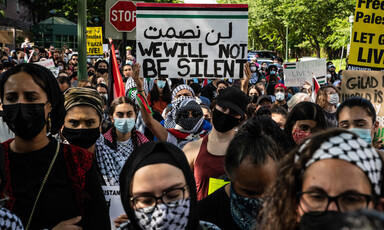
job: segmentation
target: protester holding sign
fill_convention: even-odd
[[[134,73],[133,78],[137,86],[137,90],[140,98],[142,98],[141,103],[141,111],[142,117],[146,125],[159,140],[170,142],[182,148],[189,142],[197,140],[206,135],[206,133],[203,129],[203,124],[204,120],[203,113],[200,107],[192,96],[193,90],[187,85],[181,85],[174,90],[173,95],[174,100],[172,102],[172,110],[168,116],[164,123],[165,128],[156,120],[151,115],[144,104],[148,103],[146,97],[143,93],[143,80],[139,78],[140,68],[140,64],[135,62],[134,69]]]

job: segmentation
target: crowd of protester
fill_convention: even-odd
[[[1,52],[0,77],[0,182],[1,195],[0,222],[1,229],[205,229],[364,229],[384,229],[382,172],[383,152],[382,140],[374,135],[378,129],[375,109],[369,100],[355,96],[340,102],[341,77],[332,63],[327,63],[326,83],[317,92],[307,83],[297,87],[286,87],[284,81],[283,60],[277,56],[270,65],[253,60],[244,66],[244,79],[142,79],[139,64],[131,54],[131,48],[127,47],[126,60],[117,59],[125,87],[125,96],[113,98],[109,91],[109,58],[87,60],[87,80],[79,80],[77,74],[78,55],[70,49],[41,48],[28,46],[28,40],[18,52],[5,49]],[[122,212],[117,218],[111,220],[111,207],[103,190],[104,186],[116,186],[120,188]],[[35,63],[52,58],[59,71],[57,76],[47,69]]]

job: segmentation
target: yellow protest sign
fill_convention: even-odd
[[[102,31],[102,27],[87,27],[87,34],[86,32],[87,40],[87,55],[103,55],[103,50]]]
[[[348,64],[363,67],[370,67],[370,70],[377,70],[384,69],[384,0],[357,0],[352,35],[350,52]]]
[[[209,195],[214,192],[218,189],[227,184],[231,182],[227,181],[224,181],[223,179],[209,178],[209,180],[208,195]]]

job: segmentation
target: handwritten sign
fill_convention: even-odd
[[[377,117],[377,121],[379,122],[379,127],[378,131],[375,135],[375,138],[384,138],[384,109],[382,105],[384,102],[384,73],[380,71],[356,71],[344,70],[343,73],[343,82],[341,92],[341,97],[342,101],[343,101],[350,97],[362,97],[368,100],[372,103],[375,108]]]
[[[87,27],[87,34],[86,32],[87,40],[87,55],[103,55],[103,48],[102,31],[102,27]]]
[[[137,61],[142,64],[143,77],[148,78],[158,77],[175,78],[242,78],[244,65],[246,63],[247,49],[248,19],[248,6],[244,4],[240,5],[226,4],[161,4],[137,3],[137,25],[136,29],[137,43]]]
[[[352,34],[351,44],[348,69],[351,70],[379,70],[384,71],[384,16],[384,3],[381,1],[377,1],[357,0]]]
[[[314,75],[321,83],[321,79],[325,79],[326,71],[326,59],[324,58],[320,59],[305,61],[288,63],[284,63],[284,81],[286,86],[289,87],[297,86],[301,86],[307,82],[312,84],[312,79]]]
[[[55,66],[53,59],[49,59],[42,61],[34,63],[42,66],[43,66],[51,71],[55,77],[57,77],[59,72],[59,69],[56,67]]]
[[[121,201],[120,193],[120,189],[119,186],[102,186],[103,193],[108,206],[111,224],[111,229],[116,229],[114,222],[115,218],[116,220],[118,216],[125,214]]]

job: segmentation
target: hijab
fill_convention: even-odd
[[[145,166],[155,164],[166,163],[174,166],[180,169],[183,173],[187,184],[189,188],[189,192],[191,201],[190,208],[190,212],[186,229],[197,229],[199,224],[197,216],[197,207],[196,186],[193,174],[184,153],[179,148],[172,144],[160,141],[152,141],[144,144],[135,149],[124,165],[120,175],[120,187],[122,204],[126,213],[134,228],[140,229],[135,213],[130,204],[130,198],[132,197],[131,188],[133,178],[137,170]]]

